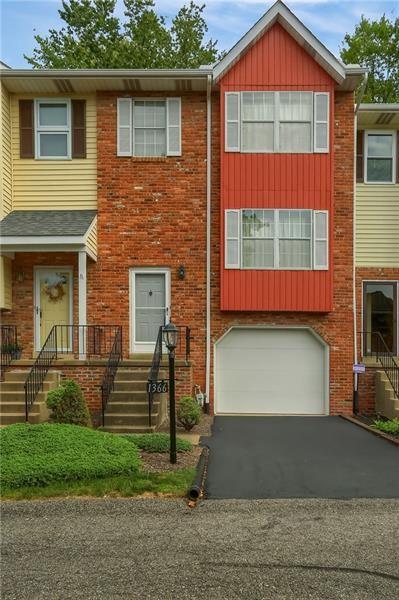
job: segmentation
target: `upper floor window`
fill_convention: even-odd
[[[297,91],[271,92],[244,92],[226,92],[225,97],[225,151],[230,152],[271,153],[308,153],[315,152],[326,153],[329,149],[329,94]]]
[[[365,181],[368,183],[395,183],[395,132],[389,131],[365,131]]]
[[[226,268],[247,269],[317,269],[324,270],[328,269],[328,211],[297,210],[285,209],[244,209],[242,210],[226,210],[226,217],[225,264]]]
[[[118,98],[118,119],[117,152],[118,156],[156,157],[165,156],[175,156],[181,154],[181,105],[180,98],[154,99],[144,99]]]
[[[71,125],[70,104],[69,100],[36,100],[35,130],[36,144],[36,158],[57,159],[63,159],[70,158],[71,152]]]

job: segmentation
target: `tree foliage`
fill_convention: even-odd
[[[64,24],[60,29],[50,29],[47,36],[35,35],[36,46],[31,57],[25,55],[25,59],[35,68],[73,69],[84,68],[195,68],[203,64],[211,64],[220,58],[216,42],[212,40],[206,41],[207,26],[203,14],[205,5],[198,5],[192,0],[181,8],[173,18],[169,27],[165,17],[156,13],[154,0],[124,0],[124,18],[120,19],[116,14],[116,0],[63,0],[59,15]]]
[[[345,35],[343,45],[340,52],[342,60],[347,64],[357,63],[369,69],[368,82],[363,101],[384,103],[399,102],[399,18],[390,20],[384,14],[380,20],[372,21],[362,16],[360,22],[356,27],[354,33]]]

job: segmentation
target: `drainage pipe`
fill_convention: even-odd
[[[209,408],[210,396],[210,370],[211,348],[211,157],[211,101],[212,75],[208,75],[207,82],[207,126],[206,181],[206,273],[206,385],[205,394],[206,392],[205,402],[207,403],[206,408]]]
[[[196,502],[202,496],[205,482],[207,465],[209,456],[209,448],[206,446],[204,446],[201,453],[197,466],[196,471],[196,476],[193,483],[190,488],[188,493],[188,497],[189,501]]]

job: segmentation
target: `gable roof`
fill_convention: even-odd
[[[223,76],[258,40],[264,34],[277,22],[294,38],[335,81],[339,85],[343,84],[348,74],[360,76],[367,71],[356,65],[350,65],[349,69],[328,50],[303,24],[288,8],[281,0],[277,0],[271,7],[223,58],[220,62],[215,65],[213,70],[214,82],[217,83]]]

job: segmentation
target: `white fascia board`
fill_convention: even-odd
[[[0,246],[7,249],[11,246],[24,246],[28,245],[38,248],[38,246],[61,245],[71,245],[78,246],[85,245],[85,236],[7,236],[3,237],[0,237]]]
[[[310,53],[313,57],[333,78],[338,83],[342,83],[346,77],[345,65],[334,56],[303,24],[287,7],[284,3],[278,0],[239,41],[215,67],[213,71],[214,81],[217,82],[222,76],[239,58],[245,51],[259,39],[264,32],[272,26],[275,22],[279,22],[306,51]],[[311,48],[314,52],[309,52]]]
[[[399,103],[387,103],[389,104],[383,103],[364,103],[359,105],[359,111],[366,112],[399,112]]]

